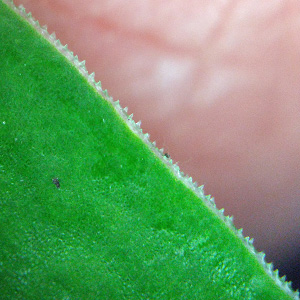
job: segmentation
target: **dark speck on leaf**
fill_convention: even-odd
[[[166,158],[170,158],[170,155],[168,153],[164,153],[164,155]]]
[[[58,178],[53,178],[52,181],[58,189],[60,188],[60,184]]]

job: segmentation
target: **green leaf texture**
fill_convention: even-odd
[[[171,160],[153,146],[127,113],[108,96],[86,71],[83,64],[65,47],[21,9],[17,9],[7,0],[0,0],[0,299],[7,299],[298,299],[297,294],[264,261],[264,255],[256,253],[253,247],[231,224],[231,220],[218,211],[211,200],[173,165]]]

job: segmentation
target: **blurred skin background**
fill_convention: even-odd
[[[142,120],[143,131],[149,133],[151,141],[156,141],[159,148],[164,148],[179,165],[183,172],[205,187],[205,192],[214,196],[218,208],[225,208],[225,215],[234,215],[234,222],[237,228],[243,227],[245,236],[253,237],[256,249],[265,252],[267,262],[273,261],[281,276],[286,274],[288,279],[294,281],[293,288],[299,288],[300,260],[300,51],[300,2],[291,0],[259,0],[237,1],[203,0],[175,0],[171,1],[143,0],[120,1],[114,0],[15,0],[16,5],[23,4],[42,25],[47,24],[50,34],[54,31],[63,44],[68,44],[71,51],[86,63],[88,71],[96,73],[96,78],[115,100],[119,99],[122,107],[128,106],[136,121]]]

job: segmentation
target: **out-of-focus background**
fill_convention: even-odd
[[[59,39],[82,60],[85,58],[88,72],[96,72],[96,78],[123,107],[127,106],[137,122],[141,119],[144,132],[150,133],[151,139],[166,150],[174,161],[178,161],[182,171],[191,176],[200,184],[205,184],[205,193],[214,195],[218,208],[225,207],[225,215],[233,215],[236,228],[244,227],[244,234],[254,238],[257,250],[264,251],[268,262],[273,261],[281,276],[286,274],[288,280],[292,280],[294,289],[300,286],[300,135],[300,2],[293,0],[248,1],[186,0],[167,1],[143,0],[122,1],[114,0],[15,0],[15,5],[23,4],[42,25],[47,24],[50,33],[55,31]]]

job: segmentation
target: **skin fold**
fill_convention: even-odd
[[[166,150],[174,161],[178,161],[181,170],[200,184],[205,184],[205,193],[214,195],[218,209],[224,207],[226,215],[233,215],[236,227],[243,227],[245,235],[255,238],[254,246],[267,254],[267,261],[273,261],[290,280],[298,272],[295,263],[299,257],[300,217],[300,42],[300,2],[291,0],[250,1],[182,0],[168,1],[146,0],[121,1],[115,0],[17,0],[15,5],[23,4],[42,25],[47,24],[50,33],[54,31],[63,44],[68,44],[70,50],[86,61],[88,72],[96,72],[96,78],[115,100],[119,99],[122,106],[128,106],[136,121],[142,120],[143,131],[150,133],[150,139]]]

